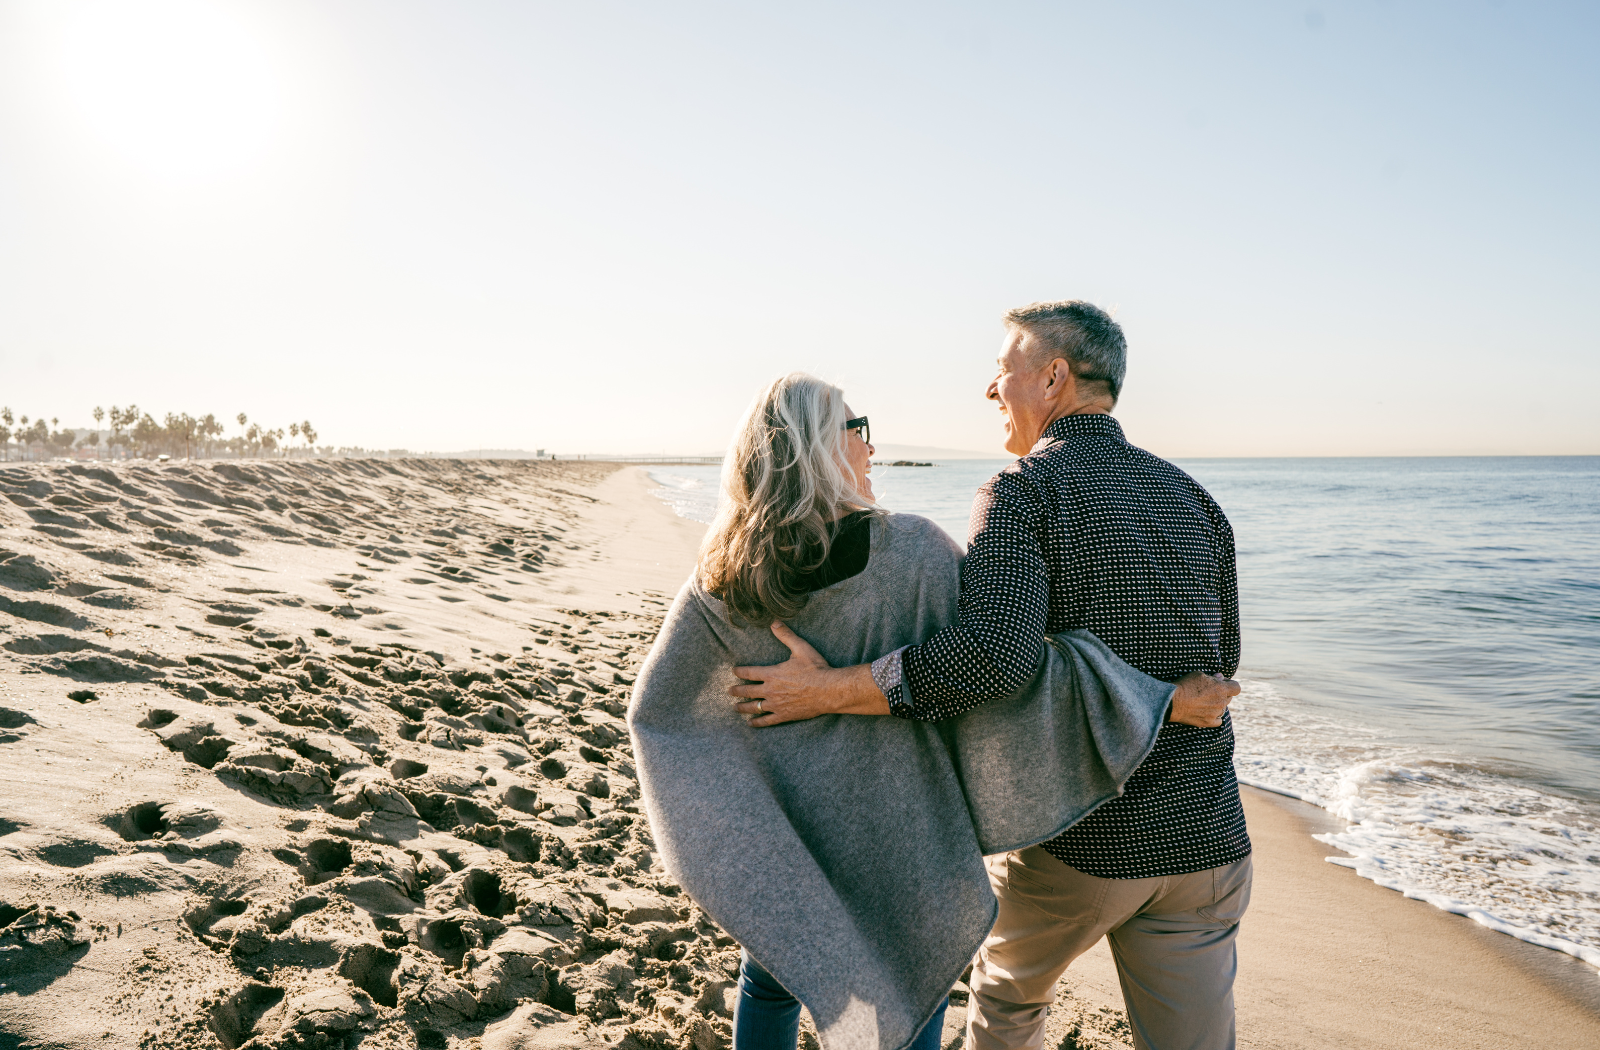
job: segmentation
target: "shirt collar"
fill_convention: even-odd
[[[1119,424],[1110,414],[1092,413],[1063,416],[1051,423],[1046,429],[1034,449],[1075,436],[1099,436],[1110,437],[1120,441],[1127,441]]]

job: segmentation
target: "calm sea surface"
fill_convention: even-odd
[[[1550,458],[1286,459],[1179,461],[1222,505],[1236,529],[1243,623],[1243,694],[1234,704],[1240,780],[1305,799],[1350,821],[1346,830],[1321,838],[1353,856],[1339,859],[1363,876],[1529,941],[1564,950],[1600,966],[1600,457]],[[952,461],[929,468],[875,467],[874,486],[885,507],[927,516],[963,540],[972,493],[1006,461]],[[653,472],[664,497],[685,517],[708,521],[715,507],[717,468],[666,467]]]

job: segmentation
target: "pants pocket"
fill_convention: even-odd
[[[1212,903],[1196,909],[1196,913],[1206,920],[1228,925],[1235,925],[1241,920],[1249,905],[1253,880],[1253,868],[1251,858],[1247,857],[1241,861],[1212,870],[1213,886]]]
[[[1036,848],[1006,856],[1005,897],[1011,901],[1028,905],[1058,921],[1075,925],[1092,926],[1100,922],[1109,881],[1082,873]]]

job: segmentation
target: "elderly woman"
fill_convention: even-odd
[[[788,654],[783,639],[803,638],[834,666],[851,665],[930,636],[955,619],[961,550],[927,518],[885,512],[873,499],[867,419],[855,416],[839,388],[798,372],[769,384],[742,419],[724,464],[719,515],[708,530],[695,572],[679,593],[639,678],[629,716],[645,803],[665,865],[694,900],[743,945],[734,1032],[735,1050],[794,1050],[801,1004],[810,1010],[826,1050],[938,1050],[948,992],[983,941],[997,913],[982,858],[1050,839],[1116,794],[1154,743],[1176,690],[1129,667],[1085,631],[1050,638],[1036,676],[1020,694],[937,725],[880,716],[888,707],[755,729],[733,706],[734,667],[776,663]]]

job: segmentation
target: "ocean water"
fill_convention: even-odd
[[[1321,840],[1351,855],[1335,859],[1367,879],[1531,942],[1564,951],[1600,967],[1600,457],[1496,458],[1184,460],[1179,464],[1212,492],[1233,522],[1238,548],[1244,656],[1234,713],[1240,781],[1306,800],[1349,822]],[[930,468],[874,468],[879,501],[891,509],[924,514],[963,540],[972,493],[1006,461],[953,461]],[[685,517],[708,521],[716,505],[717,467],[672,467],[652,472],[663,496]]]

